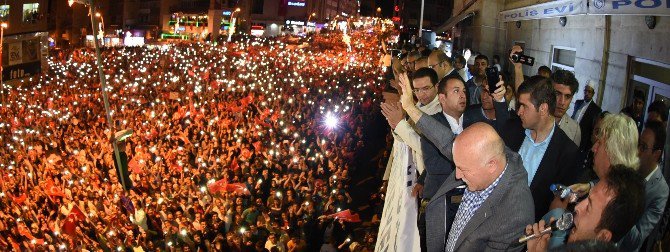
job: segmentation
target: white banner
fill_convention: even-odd
[[[534,5],[500,12],[500,21],[505,22],[546,18],[586,14],[587,12],[587,0],[560,0]]]
[[[589,0],[589,7],[588,14],[607,15],[647,15],[666,16],[670,16],[670,0]]]
[[[409,178],[407,172],[409,160],[407,155],[409,148],[406,144],[395,139],[392,153],[393,159],[387,187],[382,216],[379,228],[377,240],[375,248],[375,252],[393,252],[420,251],[420,242],[417,224],[418,204],[416,198],[411,195],[412,187],[407,187],[407,181],[415,181],[415,178]]]
[[[23,59],[22,52],[22,45],[21,41],[16,43],[11,43],[7,45],[9,45],[8,54],[9,52],[8,61],[8,65],[10,66],[23,63],[22,62],[22,57]]]

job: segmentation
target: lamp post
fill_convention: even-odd
[[[101,89],[107,122],[110,133],[113,137],[115,132],[111,116],[108,97],[107,90],[106,78],[102,67],[102,63],[99,43],[97,39],[94,39],[94,43],[96,58],[96,62],[101,85]],[[117,171],[121,181],[124,190],[126,190],[126,182],[124,177],[121,173],[122,168],[123,164],[122,164],[119,150],[117,141],[114,138],[112,142],[114,153],[115,159],[117,163]],[[94,0],[68,0],[68,3],[71,7],[75,2],[89,6],[89,14],[96,13],[96,8],[94,4]],[[93,30],[95,31],[97,24],[97,20],[94,15],[90,15]]]
[[[4,31],[8,26],[9,25],[5,22],[1,22],[3,23],[0,23],[0,92],[2,100],[2,106],[6,105],[5,104],[4,85],[3,81],[3,71],[4,71],[2,59],[3,43],[4,35]]]
[[[230,42],[231,40],[232,35],[235,31],[235,28],[236,18],[234,17],[235,13],[240,12],[241,10],[240,8],[236,8],[234,12],[231,14],[229,31],[228,33],[228,37],[227,41]]]
[[[316,12],[315,14],[314,12],[310,14],[306,23],[305,24],[303,33],[304,31],[306,34],[306,30],[309,23],[311,19],[311,18],[316,16]]]
[[[100,18],[101,22],[100,26],[99,27],[99,31],[98,35],[103,42],[103,47],[104,45],[104,33],[105,29],[104,20],[103,16],[99,13],[101,12],[96,12],[95,15],[96,17]]]

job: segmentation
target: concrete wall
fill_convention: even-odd
[[[567,17],[567,26],[561,27],[557,18],[526,21],[521,21],[521,28],[517,28],[514,23],[507,23],[507,49],[516,41],[524,41],[526,46],[525,53],[536,58],[536,64],[532,67],[524,66],[524,74],[531,75],[536,73],[538,67],[542,65],[550,66],[552,58],[552,47],[557,46],[564,46],[576,49],[575,67],[575,75],[580,83],[580,88],[572,101],[583,98],[583,89],[588,79],[601,82],[601,67],[605,37],[605,22],[606,16],[583,15]],[[610,45],[604,96],[601,106],[605,111],[618,112],[625,106],[624,101],[626,95],[628,80],[628,66],[629,56],[647,59],[670,64],[670,50],[667,46],[670,42],[670,17],[657,17],[657,27],[651,30],[646,27],[643,16],[611,16],[611,30]],[[502,56],[507,51],[498,51]]]
[[[581,85],[573,100],[583,99],[583,89],[589,79],[601,83],[602,64],[606,33],[606,16],[586,15],[567,17],[567,25],[563,28],[559,23],[559,18],[521,21],[521,27],[517,28],[514,22],[500,24],[497,14],[501,11],[547,2],[546,0],[479,0],[464,10],[470,0],[454,1],[454,9],[452,15],[474,11],[476,15],[470,20],[463,21],[459,26],[460,36],[454,45],[460,49],[467,46],[490,57],[495,54],[501,55],[504,69],[512,70],[505,58],[514,42],[521,41],[525,43],[525,54],[535,57],[537,61],[533,67],[524,66],[524,74],[533,76],[541,65],[551,66],[553,46],[562,46],[576,49],[575,66],[575,75]],[[631,57],[637,57],[664,63],[670,65],[670,17],[657,17],[656,29],[649,30],[644,21],[644,16],[611,16],[609,57],[607,62],[604,92],[601,108],[613,112],[618,112],[623,108],[628,88],[628,65]],[[567,113],[573,113],[571,108]]]

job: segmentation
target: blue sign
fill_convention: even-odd
[[[614,14],[635,15],[647,15],[670,16],[670,0],[597,0],[590,0],[589,14],[599,14],[610,15]]]
[[[564,0],[560,1],[554,1],[541,4],[533,5],[516,9],[504,11],[500,13],[501,21],[506,22],[523,20],[538,19],[552,17],[586,14],[587,10],[585,1],[581,0]]]

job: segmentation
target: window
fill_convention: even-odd
[[[253,0],[252,14],[263,14],[263,12],[264,0]]]
[[[10,6],[8,5],[0,5],[0,21],[4,22],[5,20],[6,22],[9,14]]]
[[[26,23],[36,23],[39,18],[39,3],[29,3],[27,4],[23,4],[23,21]]]
[[[630,57],[629,62],[629,80],[627,90],[625,107],[633,103],[634,95],[636,91],[642,92],[644,100],[644,104],[643,111],[645,111],[650,103],[657,100],[660,100],[667,104],[670,104],[670,77],[668,77],[667,72],[670,71],[670,65],[663,63],[641,58]]]
[[[551,68],[552,72],[560,69],[569,71],[574,72],[574,68],[576,55],[576,48],[563,47],[559,46],[554,46],[553,50]]]

